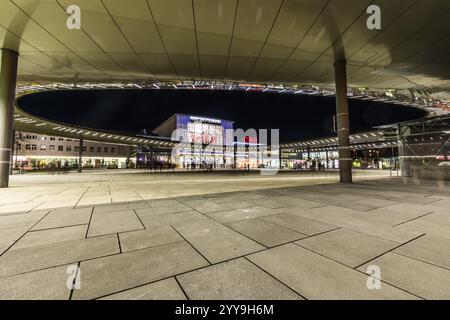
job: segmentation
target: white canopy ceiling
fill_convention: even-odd
[[[449,40],[450,1],[442,0],[194,0],[1,0],[0,5],[0,40],[4,47],[20,51],[19,80],[21,84],[33,82],[82,82],[211,80],[285,84],[312,84],[322,86],[333,86],[333,61],[345,58],[348,62],[348,84],[357,87],[405,89],[414,88],[428,88],[448,100],[450,91]],[[381,7],[381,30],[369,30],[366,26],[367,8],[371,3]],[[66,7],[77,4],[81,10],[81,30],[71,30],[66,27],[67,16]]]

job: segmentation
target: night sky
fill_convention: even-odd
[[[75,90],[46,92],[29,95],[20,99],[18,105],[25,111],[37,116],[47,119],[88,128],[124,132],[140,133],[144,129],[151,130],[175,113],[183,113],[235,121],[235,128],[280,129],[280,141],[284,142],[332,135],[332,117],[335,112],[335,97],[323,97],[288,94],[232,91],[162,89],[160,90]],[[364,131],[379,125],[420,118],[426,115],[424,111],[402,106],[390,105],[378,102],[360,101],[349,99],[350,116],[350,127],[352,132]]]

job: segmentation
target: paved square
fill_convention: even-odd
[[[307,235],[303,234],[281,226],[263,219],[255,218],[257,219],[249,219],[228,223],[227,225],[234,230],[246,236],[267,247],[271,247],[290,242],[303,238],[307,237]]]
[[[331,259],[353,268],[357,267],[368,261],[373,259],[397,247],[397,243],[379,238],[369,235],[349,230],[343,228],[325,233],[295,242],[297,244],[312,251],[320,254]]]
[[[99,300],[186,300],[186,296],[184,294],[182,290],[174,278],[171,278],[159,281],[127,290],[101,298]]]
[[[288,244],[251,255],[247,258],[283,283],[287,285],[303,296],[308,299],[412,299],[414,297],[401,290],[389,285],[384,285],[381,290],[369,290],[366,285],[368,278],[356,270],[347,267],[294,244]]]
[[[82,274],[82,281],[81,290],[74,290],[74,299],[90,299],[105,296],[120,291],[133,288],[151,282],[203,267],[208,265],[207,261],[203,258],[187,243],[174,243],[165,245],[97,259],[82,262],[80,267]]]
[[[244,258],[240,258],[231,261],[222,263],[185,274],[177,277],[181,285],[190,299],[199,300],[209,299],[220,300],[246,300],[250,299],[259,300],[281,300],[302,299],[299,295],[260,269]]]
[[[90,223],[88,233],[88,237],[90,237],[108,234],[144,229],[144,227],[140,221],[136,214],[133,210],[128,210],[124,211],[110,211],[98,213],[94,211]]]
[[[128,172],[102,174],[32,175],[12,178],[27,182],[13,188],[0,190],[0,299],[266,299],[450,299],[450,206],[449,182],[377,177],[378,171],[359,177],[356,171],[354,184],[338,184],[334,174],[284,173],[271,177],[217,173],[211,174],[148,174]],[[369,287],[377,279],[367,274],[374,266],[380,269],[381,290]],[[80,289],[68,287],[75,269],[80,280]]]

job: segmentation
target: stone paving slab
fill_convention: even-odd
[[[149,284],[141,286],[104,297],[99,300],[186,300],[186,297],[177,282],[174,278],[169,278],[164,280],[159,281]]]
[[[152,228],[157,227],[163,225],[170,225],[186,223],[194,222],[200,220],[209,220],[208,218],[201,214],[195,211],[186,211],[188,212],[183,212],[170,214],[166,214],[151,216],[142,217],[141,220],[145,227],[146,228]]]
[[[204,198],[217,203],[224,203],[238,201],[250,201],[267,198],[265,196],[265,195],[253,192],[246,192],[238,193],[234,192],[236,193],[227,193],[222,195],[218,194],[209,195],[205,195]]]
[[[134,231],[122,233],[119,234],[120,243],[122,252],[126,252],[145,248],[157,246],[170,243],[183,241],[183,238],[171,227],[167,225],[157,227],[144,230]]]
[[[234,260],[222,263],[181,275],[176,277],[190,299],[199,300],[299,300],[303,298],[244,258],[239,258]]]
[[[181,203],[177,200],[173,199],[157,199],[155,200],[147,200],[147,202],[152,208],[171,207],[179,205]]]
[[[292,203],[271,199],[263,198],[256,198],[258,199],[250,200],[248,201],[250,202],[257,206],[261,206],[273,209],[285,208],[293,206]]]
[[[142,201],[135,201],[137,202],[129,203],[112,204],[104,205],[98,205],[94,207],[94,213],[110,212],[121,211],[137,209],[142,209],[149,208],[149,206],[146,202]]]
[[[116,235],[105,236],[78,240],[74,240],[33,247],[29,247],[13,250],[9,250],[0,257],[0,277],[38,270],[94,258],[119,253],[118,239]]]
[[[364,211],[373,209],[378,208],[374,205],[359,203],[352,201],[345,201],[340,199],[336,196],[337,197],[320,198],[316,200],[319,203],[323,206],[328,205],[346,208],[348,209],[352,209],[358,211]]]
[[[431,213],[431,210],[415,210],[410,208],[406,208],[403,210],[392,210],[391,207],[384,207],[359,213],[353,216],[364,220],[371,221],[384,224],[391,226],[396,226],[404,223],[418,218]]]
[[[183,201],[187,206],[200,212],[206,214],[222,211],[237,209],[254,207],[254,204],[249,202],[243,201],[238,201],[221,203],[217,203],[212,201],[206,200],[193,200],[189,201]]]
[[[188,211],[192,211],[192,208],[189,207],[178,202],[173,203],[175,204],[165,206],[161,206],[145,208],[137,209],[135,211],[140,218],[144,217],[165,214],[183,212]]]
[[[195,222],[178,224],[174,225],[174,229],[178,232],[207,259],[212,263],[216,263],[241,256],[264,249],[264,247],[232,230],[218,223],[211,220],[200,220]]]
[[[77,207],[89,205],[97,205],[102,204],[111,203],[111,197],[110,195],[94,197],[88,195],[88,196],[83,197],[77,204]]]
[[[15,242],[13,241],[3,241],[1,242],[0,243],[0,256]]]
[[[290,214],[284,213],[263,217],[261,218],[263,219],[281,226],[309,236],[339,228],[338,226],[333,225],[302,217],[296,216]]]
[[[13,212],[28,212],[42,204],[41,202],[28,202],[30,203],[6,204],[0,206],[0,214],[4,215],[2,214]]]
[[[418,215],[424,215],[429,213],[434,212],[436,207],[429,206],[427,205],[417,204],[405,202],[401,202],[401,203],[394,205],[386,207],[386,209],[393,210],[393,211],[402,212],[406,211],[415,213]],[[377,210],[379,209],[374,209]]]
[[[447,212],[438,211],[434,210],[434,212],[421,218],[421,221],[448,226],[450,230],[450,210],[445,211]]]
[[[80,290],[74,290],[73,299],[89,299],[98,298],[128,289],[203,267],[208,265],[207,261],[200,255],[188,244],[184,242],[179,242],[160,246],[92,260],[81,262],[80,269],[82,273],[82,285]]]
[[[345,229],[339,229],[294,242],[297,243],[296,244],[353,268],[357,267],[366,262],[398,246],[400,244],[365,234]]]
[[[50,201],[46,201],[41,203],[40,204],[41,200],[34,200],[35,203],[39,203],[39,205],[35,206],[32,211],[36,210],[55,209],[53,208],[69,207],[67,206],[73,207],[78,203],[79,197],[75,197],[73,198],[65,198],[64,200]]]
[[[314,217],[313,216],[319,219],[323,216],[325,216],[330,213],[335,216],[339,216],[342,218],[340,219],[345,219],[345,216],[348,215],[359,213],[360,211],[352,209],[341,207],[331,205],[327,205],[327,206],[318,207],[314,208],[311,208],[306,211],[304,211],[301,215],[305,216]],[[296,214],[293,211],[292,214]]]
[[[434,201],[428,204],[431,205],[429,206],[444,208],[442,209],[446,209],[450,208],[450,197],[445,197],[441,196],[438,198],[442,198],[440,200]],[[436,197],[435,199],[437,199]]]
[[[390,200],[402,202],[406,203],[419,205],[423,205],[436,202],[440,197],[439,198],[429,197],[425,195],[421,194],[416,194],[412,195],[408,193],[401,193],[397,196],[392,196],[390,193],[385,195],[386,199],[390,199]]]
[[[362,273],[326,258],[294,244],[287,244],[248,256],[248,259],[283,283],[290,287],[307,299],[330,299],[334,300],[341,299],[413,299],[416,297],[401,290],[384,283],[380,290],[369,290],[367,286],[368,277]]]
[[[208,214],[208,218],[209,217],[221,223],[225,223],[235,221],[255,218],[274,214],[274,210],[266,207],[258,206],[254,207],[224,211]]]
[[[74,240],[84,239],[86,235],[88,224],[82,225],[50,229],[34,231],[26,233],[10,250],[13,250],[27,247],[31,247],[50,244],[67,241]]]
[[[450,270],[450,238],[446,238],[437,236],[425,235],[408,243],[394,250],[394,252],[419,260],[442,267],[446,268]]]
[[[373,198],[363,198],[365,199],[361,199],[352,201],[352,203],[359,204],[372,207],[376,207],[377,208],[391,206],[399,203],[398,201],[394,201],[385,199]]]
[[[49,210],[41,210],[33,212],[22,214],[18,214],[3,216],[0,217],[0,230],[5,233],[7,230],[16,229],[21,229],[28,230],[40,220],[49,213]],[[1,240],[1,235],[0,238]]]
[[[342,207],[359,211],[364,211],[371,210],[377,208],[378,208],[378,206],[369,204],[367,203],[360,203],[352,201],[351,202],[341,201],[336,201],[332,203],[329,204],[334,204],[334,205]]]
[[[379,266],[381,271],[381,278],[383,281],[404,289],[420,297],[427,299],[450,299],[450,270],[439,267],[423,262],[391,252],[384,255],[357,269],[366,272],[368,265],[375,265]]]
[[[398,227],[409,232],[419,233],[441,237],[444,237],[450,239],[450,226],[443,224],[439,223],[435,223],[429,222],[424,219],[420,218],[406,223]]]
[[[246,236],[267,247],[271,247],[301,239],[302,238],[307,237],[307,235],[291,230],[265,220],[258,218],[250,219],[232,222],[227,224],[225,224],[234,230]]]
[[[84,207],[86,208],[74,209],[70,208],[53,210],[33,228],[33,230],[37,230],[54,228],[85,224],[88,224],[91,216],[92,211],[92,207]]]
[[[129,210],[125,211],[109,212],[97,213],[94,211],[89,225],[88,236],[89,237],[129,231],[144,229],[143,225],[138,218],[133,210]]]
[[[399,243],[405,243],[422,235],[425,232],[413,231],[407,228],[404,228],[405,224],[403,224],[397,227],[393,227],[388,225],[371,221],[368,221],[358,217],[358,214],[352,215],[343,215],[334,211],[330,211],[319,214],[307,214],[306,216],[311,219],[331,224],[354,231],[363,233],[387,240]]]
[[[66,287],[67,280],[70,275],[67,271],[67,265],[58,267],[47,269],[11,276],[0,278],[0,300],[68,300],[70,295],[70,290]]]
[[[17,228],[4,229],[0,229],[0,243],[5,242],[13,242],[17,240],[23,236],[29,229],[29,227],[15,227]]]
[[[319,202],[306,200],[299,197],[301,194],[297,192],[292,195],[286,196],[280,196],[273,198],[275,200],[279,202],[290,204],[290,205],[303,208],[311,208],[323,206],[324,204]]]

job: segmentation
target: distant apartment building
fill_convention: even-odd
[[[65,138],[54,136],[43,135],[27,132],[16,132],[13,153],[13,168],[25,170],[44,169],[66,169],[78,167],[80,143],[78,139]],[[124,145],[100,143],[92,141],[84,140],[82,154],[82,167],[87,168],[123,168],[131,166],[135,163],[135,159],[130,158],[132,147]]]

